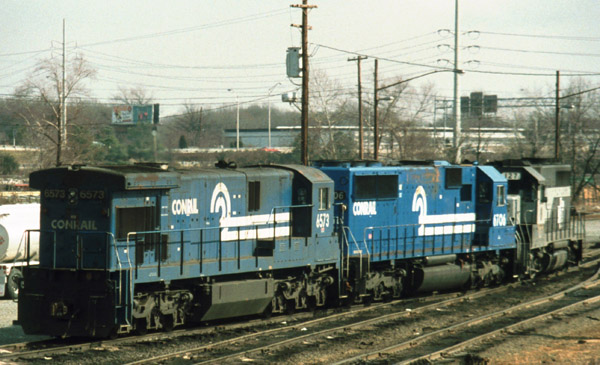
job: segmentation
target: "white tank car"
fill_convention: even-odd
[[[24,231],[33,229],[35,230],[39,229],[40,223],[40,203],[32,203],[30,204],[16,204],[0,205],[0,263],[11,263],[15,261],[22,261],[26,259],[25,254],[26,236]],[[30,232],[30,260],[36,260],[39,252],[39,232]]]

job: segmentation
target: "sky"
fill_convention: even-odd
[[[281,101],[281,94],[299,89],[300,79],[287,79],[285,64],[286,48],[301,46],[300,30],[289,25],[301,23],[301,10],[289,6],[302,2],[277,0],[129,1],[4,0],[0,9],[3,21],[0,36],[0,96],[9,97],[34,71],[38,62],[53,57],[61,57],[62,48],[63,18],[66,25],[67,57],[82,56],[97,72],[95,79],[86,81],[85,86],[94,100],[110,104],[120,89],[142,88],[156,102],[161,103],[161,115],[174,115],[183,112],[185,103],[209,110],[233,105],[268,104],[281,108],[291,108]],[[465,72],[459,76],[459,95],[466,95],[478,91],[504,98],[531,96],[553,96],[557,70],[561,71],[561,86],[582,78],[592,87],[600,86],[600,1],[591,0],[459,0],[459,25],[458,68]],[[369,57],[362,62],[363,89],[371,93],[374,59],[379,59],[379,85],[453,67],[454,45],[455,0],[310,0],[309,4],[318,6],[309,12],[308,21],[312,28],[308,34],[311,76],[321,73],[351,95],[357,95],[357,63],[347,59],[362,55]],[[412,80],[413,91],[405,96],[417,98],[423,86],[432,86],[438,98],[453,98],[453,74],[447,71]]]

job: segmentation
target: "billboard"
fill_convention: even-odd
[[[113,107],[112,116],[112,124],[119,125],[131,125],[147,123],[147,124],[158,123],[158,104],[150,105],[119,105]],[[154,113],[157,114],[155,119]]]

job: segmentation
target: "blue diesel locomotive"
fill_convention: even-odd
[[[341,265],[348,288],[360,288],[357,292],[367,300],[397,297],[404,291],[425,291],[458,288],[468,285],[479,285],[501,282],[505,276],[514,274],[515,228],[508,220],[506,198],[507,180],[496,169],[486,166],[454,166],[444,162],[416,165],[383,166],[379,163],[353,163],[323,162],[318,167],[335,181],[336,216],[340,219],[340,239],[344,260]]]
[[[508,194],[511,182],[493,166],[458,166],[443,162],[384,166],[378,163],[320,162],[315,167],[276,165],[237,168],[224,164],[214,169],[176,170],[153,164],[93,167],[89,166],[58,167],[31,173],[29,185],[41,191],[39,265],[26,266],[19,296],[19,320],[26,334],[105,337],[132,332],[143,333],[150,329],[168,330],[182,324],[239,316],[290,312],[344,302],[354,303],[398,297],[405,293],[488,285],[529,272],[541,261],[522,258],[524,254],[547,253],[552,263],[546,269],[555,269],[579,261],[582,251],[575,232],[561,236],[563,241],[555,248],[531,249],[525,236],[514,231],[520,226],[513,220]],[[555,249],[562,253],[552,256]]]

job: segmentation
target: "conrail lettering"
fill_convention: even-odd
[[[191,214],[198,214],[197,202],[197,198],[191,198],[189,199],[177,199],[172,202],[172,211],[173,215],[184,215],[188,216]]]
[[[353,207],[352,208],[354,216],[358,216],[377,215],[376,202],[377,201],[365,201],[361,202],[357,202],[353,203]]]
[[[92,220],[85,220],[79,221],[75,219],[68,220],[66,219],[56,219],[51,221],[51,226],[53,229],[66,230],[98,230],[96,225],[96,221]]]

